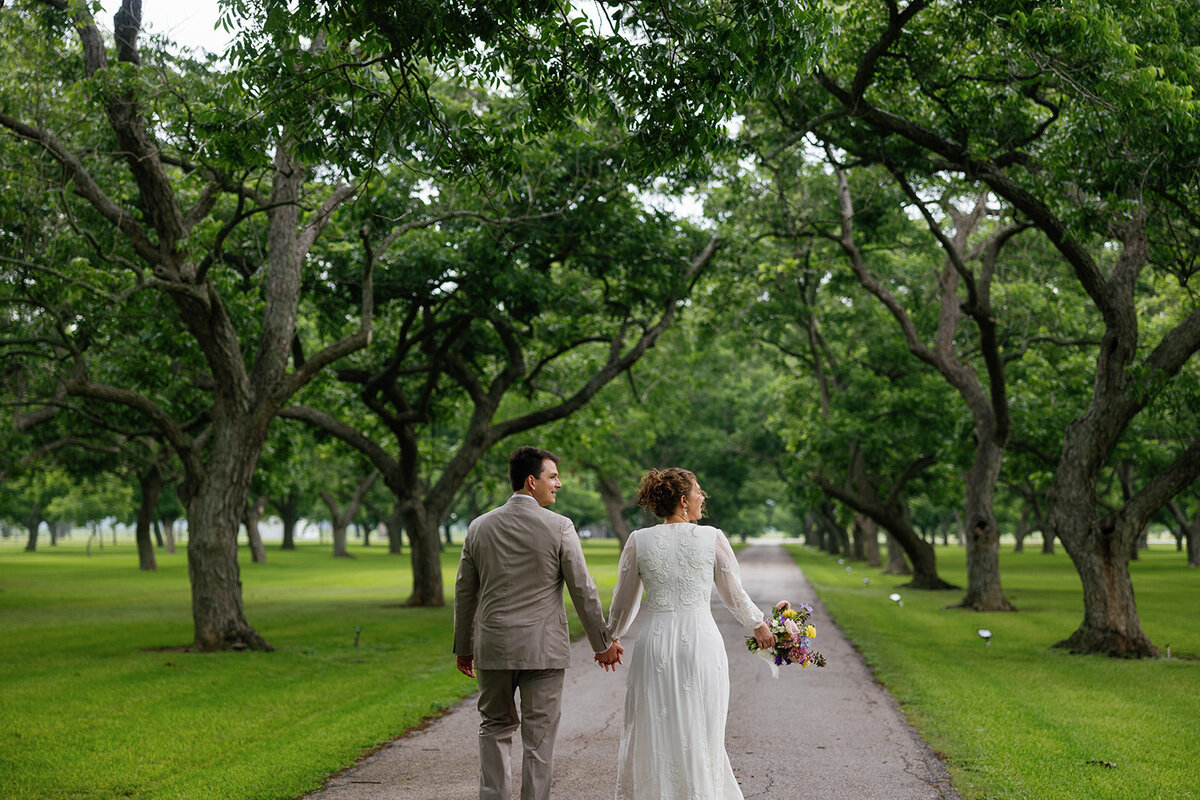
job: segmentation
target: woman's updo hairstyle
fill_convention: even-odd
[[[677,467],[671,467],[664,470],[651,469],[644,475],[639,486],[637,496],[637,504],[649,510],[657,517],[664,519],[674,513],[682,497],[689,494],[697,479],[691,471]]]

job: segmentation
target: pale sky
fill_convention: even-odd
[[[147,32],[164,33],[179,44],[219,53],[223,51],[229,37],[224,31],[216,28],[219,12],[217,0],[142,0],[143,30]],[[111,33],[113,16],[120,7],[121,0],[102,0],[103,11],[96,16],[96,22]]]

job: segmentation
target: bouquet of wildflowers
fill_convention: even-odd
[[[747,649],[766,660],[774,677],[778,677],[778,667],[787,664],[800,664],[803,668],[813,664],[819,667],[826,667],[826,658],[812,648],[812,641],[816,636],[816,629],[809,621],[812,611],[811,606],[803,604],[798,608],[792,608],[787,601],[780,601],[773,610],[769,625],[775,640],[774,647],[761,649],[754,637],[746,637]]]

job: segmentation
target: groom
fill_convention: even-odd
[[[523,745],[522,800],[549,799],[554,745],[560,717],[564,672],[569,663],[569,635],[561,588],[565,584],[598,661],[606,670],[621,662],[623,648],[608,636],[597,590],[589,574],[572,521],[545,508],[554,502],[559,487],[558,457],[549,451],[525,446],[510,455],[509,475],[514,493],[506,503],[471,522],[462,551],[456,583],[454,613],[454,647],[459,671],[479,681],[480,800],[510,800],[509,760],[513,733],[520,726]],[[514,699],[519,690],[520,714]]]

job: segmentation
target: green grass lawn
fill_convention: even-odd
[[[905,578],[884,575],[853,562],[851,572],[829,555],[795,545],[792,551],[824,603],[931,746],[946,760],[955,787],[967,800],[1131,800],[1200,798],[1200,570],[1186,569],[1184,556],[1164,547],[1144,554],[1131,567],[1143,629],[1160,648],[1171,647],[1172,660],[1121,661],[1099,656],[1073,656],[1049,646],[1071,634],[1083,618],[1080,582],[1065,554],[1002,553],[1002,585],[1019,612],[983,614],[943,608],[959,600],[962,592],[927,592],[898,588]],[[937,549],[942,577],[965,586],[965,551],[952,547]],[[992,643],[987,647],[975,632],[982,627],[993,631]],[[893,591],[902,594],[903,607],[887,600]]]
[[[388,556],[384,548],[352,545],[353,560],[332,560],[327,546],[305,544],[293,553],[270,548],[267,565],[250,564],[243,551],[242,575],[248,619],[278,650],[274,653],[193,654],[158,649],[188,644],[192,635],[185,554],[160,555],[158,573],[140,573],[131,542],[84,557],[81,540],[27,554],[11,542],[0,545],[0,798],[278,798],[285,800],[317,788],[326,776],[472,692],[475,684],[453,670],[450,609],[402,609],[411,585],[408,556]],[[1003,554],[1004,589],[1020,610],[1013,614],[981,614],[943,609],[960,595],[895,589],[903,581],[854,564],[850,573],[825,554],[795,546],[796,555],[819,594],[924,736],[947,761],[956,787],[968,800],[1200,798],[1200,660],[1200,571],[1185,569],[1182,556],[1161,548],[1132,566],[1143,626],[1158,646],[1171,645],[1172,660],[1132,662],[1067,655],[1048,646],[1074,631],[1083,608],[1078,580],[1065,555]],[[616,576],[616,541],[586,542],[589,564],[607,605]],[[938,549],[943,577],[965,583],[962,550]],[[458,546],[443,555],[444,577],[450,597]],[[974,632],[983,626],[995,632],[989,647]],[[892,590],[903,593],[903,608],[886,599]]]
[[[126,541],[85,558],[82,539],[27,554],[10,541],[0,547],[0,799],[19,800],[142,798],[291,798],[319,787],[327,776],[474,691],[475,684],[454,670],[451,609],[409,609],[400,607],[412,588],[408,554],[389,557],[385,547],[350,546],[355,559],[332,559],[327,546],[303,545],[292,553],[269,547],[267,564],[251,564],[243,547],[241,572],[248,621],[277,649],[275,653],[196,654],[158,649],[188,644],[193,638],[185,553],[158,556],[158,572],[140,573],[134,546]],[[589,544],[589,559],[606,604],[615,580],[616,542]],[[448,601],[452,593],[458,546],[442,556]],[[354,646],[355,628],[362,627],[359,647]]]

